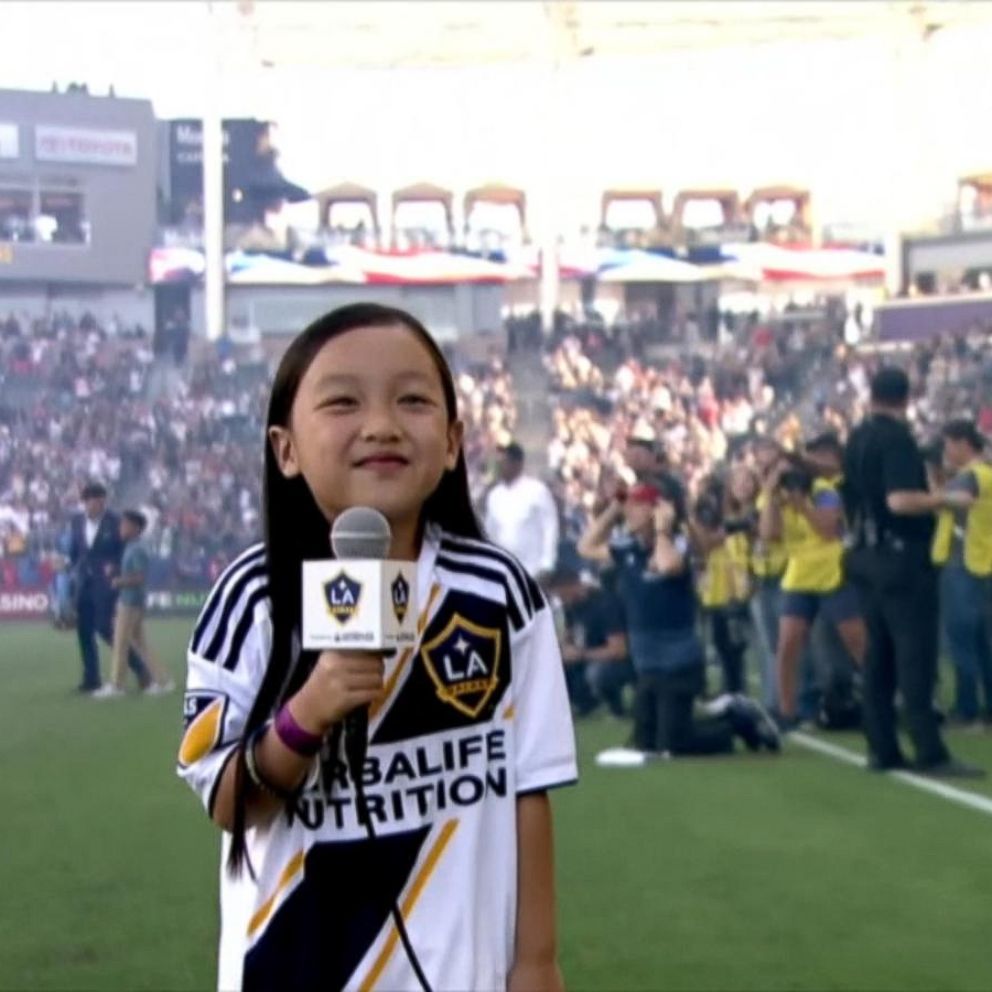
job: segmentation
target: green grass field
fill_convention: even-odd
[[[622,743],[624,728],[605,719],[580,725],[583,783],[556,795],[562,962],[570,989],[873,989],[992,989],[989,900],[992,896],[992,817],[791,746],[783,756],[661,763],[639,770],[597,769],[591,758],[602,747]],[[8,625],[0,629],[0,766],[3,770],[0,879],[0,989],[206,989],[213,985],[217,916],[218,836],[172,769],[180,724],[180,696],[100,702],[70,696],[79,674],[74,637],[40,627]],[[180,678],[188,621],[155,623],[153,640]],[[992,738],[954,737],[955,751],[992,768]]]

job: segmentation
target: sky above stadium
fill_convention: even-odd
[[[914,225],[950,207],[959,175],[992,169],[992,78],[986,68],[992,45],[992,5],[972,4],[965,23],[930,24],[892,14],[893,4],[694,4],[691,17],[682,4],[557,4],[561,31],[545,32],[538,3],[381,4],[232,3],[126,3],[4,3],[2,87],[48,90],[53,82],[87,81],[91,92],[150,98],[160,117],[199,115],[206,92],[214,93],[225,116],[258,116],[277,122],[284,173],[314,190],[348,179],[384,190],[426,179],[457,189],[496,180],[526,187],[536,207],[551,202],[560,218],[594,221],[600,190],[612,186],[661,187],[668,197],[685,187],[728,186],[742,190],[782,182],[812,187],[817,220],[883,227]],[[220,42],[222,72],[211,76],[211,24]],[[875,8],[885,24],[862,17]]]

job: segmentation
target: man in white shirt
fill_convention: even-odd
[[[500,480],[489,492],[486,502],[484,526],[490,540],[514,554],[534,578],[552,571],[556,563],[559,534],[559,516],[553,497],[547,486],[537,479],[523,474],[524,452],[518,444],[512,443],[502,449],[502,457],[499,468]]]

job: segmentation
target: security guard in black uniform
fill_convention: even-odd
[[[852,433],[844,455],[844,499],[850,536],[846,563],[848,577],[859,591],[869,636],[864,682],[864,712],[870,769],[881,771],[908,767],[898,744],[895,696],[898,689],[903,701],[905,722],[916,751],[916,770],[945,777],[983,777],[984,771],[952,758],[942,740],[933,703],[938,651],[938,582],[930,557],[935,511],[953,504],[957,496],[951,492],[930,493],[924,460],[907,423],[909,384],[906,374],[898,368],[882,368],[871,381],[871,414]]]

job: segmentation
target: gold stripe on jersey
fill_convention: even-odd
[[[179,751],[179,763],[184,767],[188,767],[206,756],[220,740],[224,699],[218,698],[207,706],[193,721],[184,734]]]
[[[393,693],[400,675],[413,653],[413,648],[407,648],[401,654],[393,671],[385,683],[382,691],[378,698],[369,705],[369,719],[376,717]]]
[[[458,825],[458,819],[445,821],[438,836],[414,880],[406,897],[403,901],[400,910],[406,923],[422,891],[436,867]],[[399,937],[394,924],[390,929],[389,934],[369,974],[359,987],[360,992],[371,992],[375,986],[395,950]]]
[[[503,719],[510,721],[514,719],[515,713],[515,707],[513,704],[509,704],[503,713]]]
[[[277,898],[289,885],[298,872],[302,869],[305,859],[305,850],[300,850],[289,861],[280,876],[273,892],[252,917],[249,923],[248,930],[249,940],[265,924],[272,913]]]
[[[413,649],[404,649],[393,671],[387,680],[380,696],[369,706],[369,719],[374,718],[383,708],[392,696],[402,671],[414,653]],[[431,588],[427,603],[421,612],[417,622],[417,631],[418,639],[425,629],[433,607],[441,591],[441,585],[435,582]]]
[[[421,635],[426,627],[432,610],[441,591],[441,584],[434,582],[430,591],[427,603],[419,616],[417,624],[417,634]]]

